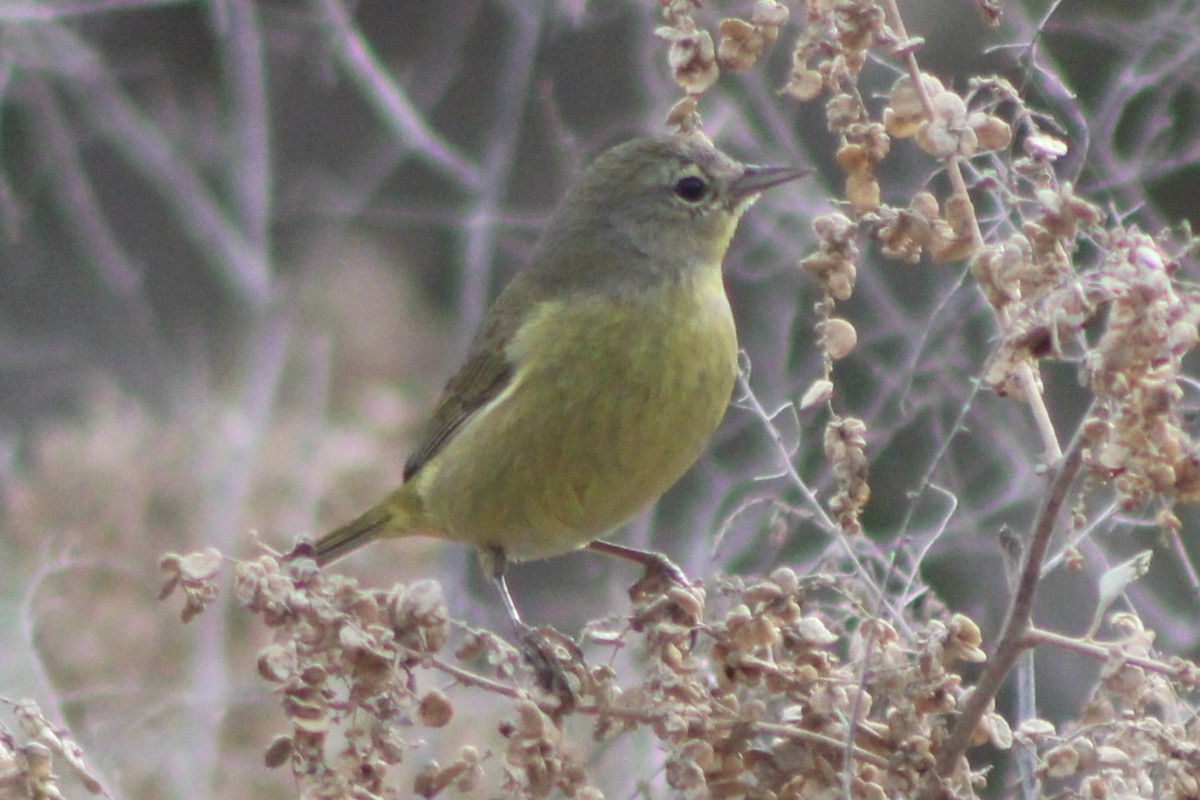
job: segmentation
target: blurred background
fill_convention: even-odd
[[[175,605],[155,603],[160,556],[212,546],[235,559],[319,533],[355,514],[399,482],[410,439],[461,355],[489,300],[524,262],[561,192],[597,152],[634,135],[659,131],[681,92],[670,75],[655,2],[457,0],[453,2],[9,0],[0,5],[0,635],[0,696],[31,697],[76,736],[112,791],[143,797],[288,797],[290,777],[261,767],[277,710],[252,665],[262,634],[229,608],[180,625]],[[821,498],[833,483],[820,446],[825,412],[790,408],[823,369],[812,331],[819,292],[796,267],[813,246],[811,219],[837,208],[842,188],[821,104],[781,97],[805,6],[796,4],[776,46],[747,73],[728,73],[699,101],[705,131],[721,148],[750,163],[813,165],[816,176],[768,195],[746,216],[726,265],[753,397],[772,421],[736,402],[703,462],[618,540],[665,551],[695,577],[764,573],[783,563],[804,570],[831,546],[807,524],[801,495],[783,473],[779,447]],[[999,532],[1027,524],[1038,501],[1037,442],[1024,406],[975,388],[996,332],[992,315],[961,264],[883,262],[865,246],[855,298],[839,310],[859,331],[859,349],[836,367],[840,409],[867,422],[872,494],[863,525],[883,549],[906,541],[937,596],[994,631],[1005,608]],[[972,76],[999,74],[1011,81],[1072,147],[1059,176],[1113,215],[1155,232],[1199,219],[1197,3],[1007,3],[998,28],[965,2],[900,4],[923,68],[961,91]],[[527,618],[574,634],[586,621],[624,611],[631,568],[582,554],[516,567],[510,584]],[[456,618],[504,632],[504,615],[468,552],[457,545],[415,540],[375,547],[337,567],[373,584],[439,577]],[[1039,616],[1045,626],[1079,634],[1091,619],[1096,574],[1158,541],[1147,518],[1098,507],[1082,571],[1046,581]],[[1196,601],[1185,566],[1164,556],[1129,596],[1166,651],[1197,656]],[[913,192],[938,180],[935,163],[909,143],[897,143],[879,171],[885,201],[905,205]],[[1077,364],[1060,363],[1044,370],[1052,414],[1065,440],[1083,409]],[[1040,675],[1067,715],[1078,706],[1072,671],[1096,667],[1051,654]],[[861,85],[872,108],[899,75],[894,64],[868,63]],[[696,12],[710,30],[725,15],[749,16],[752,2],[714,2]],[[629,796],[628,775],[612,775],[612,797]],[[1184,259],[1179,274],[1193,282],[1196,264]]]

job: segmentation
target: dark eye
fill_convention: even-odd
[[[707,183],[701,178],[694,176],[687,176],[679,180],[675,185],[674,190],[677,196],[689,203],[695,203],[704,198],[707,193],[708,189]]]

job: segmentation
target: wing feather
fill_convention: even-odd
[[[431,417],[417,439],[416,446],[406,462],[403,475],[406,482],[439,453],[469,419],[503,391],[510,383],[517,368],[508,357],[508,345],[521,322],[544,293],[527,271],[517,276],[495,301],[473,342],[463,365],[447,383]]]

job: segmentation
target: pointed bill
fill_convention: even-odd
[[[735,180],[730,186],[731,194],[735,201],[742,201],[756,196],[765,190],[796,179],[812,174],[813,170],[805,168],[760,166],[749,165],[744,168],[744,174]]]

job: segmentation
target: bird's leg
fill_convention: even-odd
[[[588,548],[596,552],[625,559],[642,565],[645,570],[643,581],[657,577],[662,577],[682,587],[689,587],[693,585],[683,570],[663,554],[653,551],[649,551],[597,540],[589,543]]]
[[[521,618],[509,591],[504,575],[500,573],[493,576],[493,582],[499,592],[507,614],[515,630],[518,634],[524,629],[528,627]]]
[[[478,552],[480,564],[485,574],[490,578],[500,594],[503,604],[515,631],[519,633],[526,626],[522,620],[506,584],[505,575],[508,561],[504,548],[494,545],[488,545],[480,548]]]
[[[513,626],[515,635],[524,659],[533,668],[538,685],[558,697],[561,703],[560,711],[568,711],[574,708],[576,699],[557,647],[546,631],[529,626],[521,618],[507,586],[504,574],[507,563],[507,559],[502,547],[493,546],[480,549],[480,559],[486,573],[490,575],[500,595],[507,614]],[[581,662],[582,654],[568,641],[573,656]],[[563,637],[551,631],[560,642]]]

